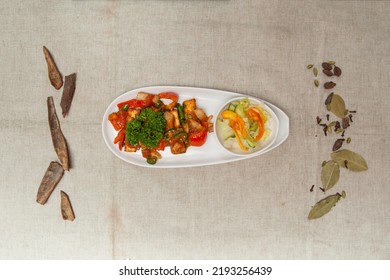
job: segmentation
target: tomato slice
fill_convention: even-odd
[[[121,129],[118,133],[113,143],[116,144],[118,143],[119,150],[123,150],[122,149],[124,145],[125,137],[125,129]]]
[[[119,103],[120,104],[117,104],[118,109],[120,110],[126,105],[127,105],[129,109],[142,108],[150,107],[152,104],[153,98],[156,96],[153,94],[148,94],[146,98],[144,99],[133,99]]]
[[[165,149],[165,147],[169,146],[169,142],[162,139],[159,144],[156,148],[157,151],[164,151]]]
[[[258,124],[258,133],[255,139],[257,141],[259,141],[262,137],[265,131],[264,126],[263,118],[262,118],[261,114],[254,109],[253,108],[249,108],[247,111],[247,115],[252,119],[256,121]]]
[[[197,147],[201,146],[206,142],[207,136],[207,131],[200,131],[198,132],[190,133],[189,136],[189,142],[190,146],[197,146]]]
[[[172,110],[175,106],[178,101],[178,95],[176,93],[172,92],[162,92],[158,94],[159,98],[164,99],[170,99],[172,102],[165,106],[166,110]]]
[[[112,124],[115,130],[118,131],[124,128],[125,128],[127,122],[128,116],[128,115],[127,111],[119,111],[117,112],[111,113],[108,117],[108,119]]]

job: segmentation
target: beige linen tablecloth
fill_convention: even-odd
[[[389,121],[390,1],[91,1],[73,1],[2,1],[0,5],[1,64],[0,81],[1,107],[0,116],[1,162],[0,259],[390,259]],[[227,164],[179,169],[152,169],[133,166],[115,157],[107,148],[102,138],[101,123],[105,109],[117,96],[131,89],[152,85],[179,85],[220,89],[247,94],[267,100],[283,109],[290,116],[290,135],[285,143],[271,152],[251,159]],[[317,115],[326,116],[324,101],[328,91],[313,86],[314,76],[305,66],[311,62],[321,69],[320,62],[334,59],[343,71],[335,89],[345,100],[348,108],[357,110],[348,133],[352,140],[348,147],[366,157],[370,170],[358,173],[342,170],[339,183],[327,194],[345,191],[347,195],[329,214],[318,220],[308,221],[307,216],[312,204],[325,197],[320,188],[321,161],[328,160],[335,136],[325,137],[315,120]],[[52,95],[70,148],[72,168],[63,178],[44,207],[35,202],[36,192],[49,162],[57,159],[48,129],[46,98]],[[62,74],[77,73],[77,88],[68,118],[62,119],[59,106],[62,90],[57,91],[50,85],[42,49],[43,44],[51,51]],[[68,192],[77,216],[75,222],[63,221],[60,211],[60,190]],[[320,73],[319,79],[322,84],[327,79]],[[314,192],[308,191],[314,183]]]

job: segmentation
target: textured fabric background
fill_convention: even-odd
[[[390,1],[384,1],[161,1],[0,1],[0,58],[0,143],[0,259],[390,259],[389,119],[390,54]],[[260,97],[282,108],[290,117],[290,136],[282,146],[264,155],[235,163],[195,168],[160,170],[136,167],[119,160],[106,148],[101,135],[101,121],[106,108],[114,98],[131,89],[150,85],[180,85],[222,89]],[[311,206],[325,195],[319,190],[321,162],[328,159],[335,137],[324,137],[314,118],[326,114],[323,103],[327,93],[313,86],[313,75],[305,66],[310,63],[320,63],[325,60],[336,60],[344,71],[335,88],[344,98],[349,108],[358,110],[348,134],[353,139],[348,148],[364,155],[369,165],[368,172],[354,173],[342,170],[340,181],[329,193],[346,191],[347,195],[326,217],[308,222],[307,216]],[[49,162],[56,159],[47,122],[46,98],[53,95],[58,114],[61,94],[50,85],[42,49],[43,44],[51,51],[63,76],[77,71],[77,88],[69,116],[60,120],[71,151],[72,169],[63,178],[44,207],[35,202],[37,189]],[[71,198],[76,216],[74,223],[61,219],[59,190],[65,190]]]

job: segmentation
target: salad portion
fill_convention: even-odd
[[[118,111],[109,114],[108,119],[118,133],[114,140],[114,144],[118,144],[119,150],[127,152],[136,152],[141,149],[142,155],[149,164],[154,164],[162,157],[159,151],[163,151],[168,146],[172,154],[180,154],[185,153],[190,146],[202,146],[206,141],[208,133],[213,131],[212,116],[207,116],[203,109],[197,107],[196,103],[196,99],[185,100],[182,104],[178,102],[179,98],[177,94],[173,92],[162,92],[158,94],[139,92],[136,98],[117,104]]]
[[[253,103],[247,98],[231,101],[227,106],[219,115],[217,123],[218,136],[223,146],[229,150],[238,153],[249,153],[265,145],[271,134],[272,130],[270,123],[272,116],[265,108],[262,103]]]

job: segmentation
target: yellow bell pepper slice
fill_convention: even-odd
[[[232,128],[236,137],[238,143],[240,147],[243,151],[247,151],[250,149],[244,145],[241,138],[245,138],[249,136],[248,132],[247,132],[244,120],[237,114],[235,112],[228,110],[226,110],[221,113],[222,117],[226,119],[230,120],[230,125]]]
[[[247,132],[244,120],[237,114],[235,112],[228,110],[226,110],[221,113],[221,115],[222,117],[229,120],[234,122],[238,124],[235,125],[237,130],[241,135],[241,136],[245,138],[248,134],[248,132]],[[232,125],[231,126],[232,128]]]

